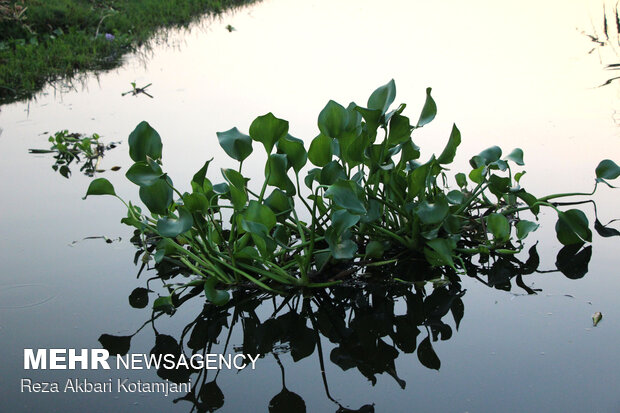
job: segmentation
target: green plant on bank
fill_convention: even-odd
[[[78,165],[81,161],[80,156],[85,161],[79,170],[87,176],[93,177],[95,172],[100,172],[99,163],[104,155],[105,151],[115,148],[118,143],[111,143],[107,145],[99,141],[100,137],[96,132],[90,136],[85,136],[78,133],[71,133],[67,130],[55,132],[54,136],[50,136],[48,140],[52,145],[50,149],[29,149],[29,153],[34,154],[41,154],[54,153],[55,164],[51,167],[67,179],[71,172],[69,166],[75,161]],[[119,167],[113,167],[114,171]]]
[[[331,279],[332,269],[347,264],[354,274],[359,268],[385,265],[407,259],[424,260],[433,266],[445,266],[463,274],[465,265],[463,257],[478,254],[516,254],[523,248],[522,240],[538,227],[538,223],[519,217],[526,210],[536,217],[542,207],[553,209],[559,217],[556,226],[557,239],[564,245],[581,244],[591,241],[592,234],[585,214],[577,209],[561,210],[553,200],[576,195],[593,195],[597,185],[620,176],[620,167],[610,160],[603,160],[596,169],[596,186],[591,193],[569,193],[536,197],[521,187],[519,182],[525,172],[512,169],[523,164],[523,150],[515,149],[503,158],[501,148],[494,146],[471,158],[472,171],[454,175],[454,188],[446,173],[461,141],[460,131],[454,125],[443,152],[420,163],[420,149],[411,138],[412,132],[431,122],[436,116],[436,105],[428,87],[424,105],[416,122],[404,115],[405,103],[390,111],[396,92],[394,80],[372,92],[365,108],[352,103],[345,107],[330,100],[318,116],[318,134],[306,150],[303,141],[290,135],[288,122],[268,113],[253,120],[247,135],[234,128],[217,134],[219,142],[226,153],[237,162],[235,167],[221,170],[223,182],[215,183],[206,176],[210,160],[192,177],[191,192],[180,193],[161,167],[162,143],[159,134],[146,122],[141,122],[129,136],[129,153],[134,163],[126,173],[128,179],[139,186],[140,199],[148,209],[147,213],[131,202],[127,203],[128,215],[121,221],[139,230],[144,243],[156,242],[154,261],[170,260],[198,277],[182,287],[203,285],[207,299],[216,304],[228,302],[229,294],[223,288],[248,282],[269,291],[281,291],[287,287],[325,287],[341,281]],[[243,163],[252,152],[255,141],[263,146],[268,156],[264,171],[265,181],[253,190],[243,172]],[[117,195],[109,180],[100,178],[91,182],[86,195]],[[172,296],[157,299],[155,309],[172,305]],[[308,160],[316,167],[301,174]],[[307,221],[299,218],[304,208]]]
[[[157,34],[161,35],[163,27],[185,26],[204,14],[217,14],[227,9],[247,5],[251,0],[90,0],[30,0],[26,1],[0,0],[0,104],[20,99],[29,98],[48,82],[70,78],[83,70],[105,70],[118,66],[121,62],[122,55],[135,49]]]

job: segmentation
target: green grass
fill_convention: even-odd
[[[11,0],[0,0],[0,104],[31,97],[47,83],[71,77],[88,70],[105,70],[118,66],[124,53],[131,51],[145,42],[164,27],[185,26],[202,14],[217,14],[227,9],[253,2],[253,0],[33,0],[15,1]],[[19,17],[19,6],[27,8]],[[105,34],[113,34],[114,40],[106,39]]]

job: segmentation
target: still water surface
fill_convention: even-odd
[[[352,100],[362,104],[373,89],[394,77],[397,87],[396,103],[406,102],[408,114],[415,117],[423,104],[425,87],[431,86],[439,111],[435,121],[413,135],[425,159],[443,148],[454,121],[464,136],[453,170],[466,168],[468,158],[491,145],[524,149],[527,172],[521,183],[533,194],[591,190],[595,167],[604,157],[619,161],[618,86],[596,87],[612,76],[603,66],[618,61],[612,47],[597,47],[584,33],[602,35],[602,3],[590,1],[526,1],[515,4],[485,1],[306,1],[269,0],[182,31],[169,33],[167,42],[128,59],[122,68],[88,79],[73,90],[46,89],[35,101],[2,106],[0,114],[0,189],[4,195],[0,219],[2,270],[0,277],[0,404],[4,412],[46,411],[191,411],[193,404],[156,394],[21,394],[20,378],[65,382],[66,378],[160,380],[154,371],[23,371],[23,348],[98,348],[100,334],[131,335],[150,317],[149,309],[131,309],[126,298],[135,287],[145,287],[145,273],[137,280],[129,229],[118,222],[126,212],[118,201],[104,197],[81,201],[90,180],[76,170],[68,181],[51,169],[51,156],[27,154],[29,148],[48,148],[47,134],[60,130],[100,134],[105,142],[122,141],[120,146],[106,154],[101,167],[122,166],[121,171],[103,173],[126,199],[137,198],[137,191],[122,175],[130,164],[125,138],[141,119],[150,122],[163,137],[165,168],[182,189],[207,158],[215,157],[211,173],[228,164],[214,133],[236,126],[246,132],[253,118],[270,111],[290,122],[292,134],[309,142],[317,134],[316,115],[330,98],[344,104]],[[442,364],[438,371],[423,366],[416,355],[399,350],[392,370],[377,374],[375,384],[356,368],[344,369],[333,351],[339,345],[321,336],[330,399],[325,391],[318,350],[294,364],[290,339],[258,361],[256,370],[222,371],[216,381],[224,396],[223,412],[266,411],[271,400],[282,391],[282,369],[287,389],[302,397],[308,412],[336,411],[340,406],[379,412],[439,411],[454,412],[615,412],[620,411],[620,357],[617,350],[620,334],[618,238],[602,238],[595,233],[589,270],[583,278],[572,280],[557,272],[525,275],[524,284],[542,291],[530,296],[513,282],[508,292],[465,276],[461,284],[464,314],[458,326],[450,312],[440,320],[451,327],[452,337],[431,343]],[[131,341],[131,353],[150,353],[159,334],[178,338],[203,309],[201,297],[185,303],[173,317],[164,316],[142,330]],[[541,270],[553,270],[560,246],[553,234],[553,216],[547,214],[537,235]],[[606,187],[595,195],[602,222],[619,217],[620,196]],[[237,323],[226,347],[226,327],[210,353],[230,353],[244,345],[243,330]],[[150,83],[153,98],[121,96],[134,80],[139,86]],[[267,320],[275,308],[270,300],[255,309],[258,319]],[[374,354],[357,355],[360,361],[376,360],[393,351],[381,346]],[[389,314],[406,315],[406,300],[400,297]],[[593,329],[591,315],[602,311],[604,320]],[[246,165],[262,175],[262,158]],[[419,325],[418,347],[427,334],[424,325]],[[83,238],[103,235],[121,242]],[[387,347],[397,346],[391,337],[382,336]],[[583,209],[593,221],[592,208]]]

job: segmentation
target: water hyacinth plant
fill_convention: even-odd
[[[220,183],[207,177],[210,160],[192,177],[191,192],[180,193],[162,167],[162,142],[157,132],[146,122],[141,122],[129,136],[130,157],[135,162],[126,173],[128,179],[139,186],[139,195],[148,212],[121,199],[129,210],[122,222],[136,228],[145,243],[155,243],[153,260],[174,262],[197,277],[184,286],[204,285],[206,298],[214,304],[223,304],[229,300],[228,287],[249,282],[268,291],[282,291],[288,287],[323,287],[337,283],[365,268],[411,259],[463,274],[465,257],[474,254],[515,254],[523,248],[522,240],[538,227],[535,220],[541,208],[548,207],[557,213],[556,235],[563,245],[580,245],[591,241],[592,234],[585,214],[577,209],[562,210],[554,200],[563,197],[595,193],[556,194],[539,198],[522,188],[519,182],[524,173],[513,168],[523,166],[523,150],[516,148],[506,155],[495,145],[470,159],[471,171],[448,177],[446,167],[453,162],[462,135],[454,124],[444,150],[422,162],[420,149],[412,139],[412,133],[432,121],[438,112],[429,87],[426,91],[426,101],[416,122],[404,115],[405,103],[391,110],[397,91],[393,80],[372,92],[365,107],[350,103],[347,107],[330,100],[318,116],[319,133],[306,149],[303,141],[290,135],[288,122],[269,113],[254,119],[247,135],[235,128],[217,134],[220,145],[236,163],[234,168],[222,169]],[[243,174],[243,163],[253,152],[255,143],[261,144],[268,156],[260,189],[252,190]],[[611,160],[603,160],[596,169],[596,185],[620,176],[620,167]],[[91,182],[86,195],[117,195],[110,181],[100,178]],[[174,288],[169,297],[161,297],[154,303],[157,310],[173,306]],[[300,219],[301,209],[306,209],[307,221]],[[531,216],[529,220],[520,217],[526,210]]]

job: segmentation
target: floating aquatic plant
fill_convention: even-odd
[[[459,129],[454,124],[442,153],[420,162],[421,151],[412,138],[412,133],[435,119],[437,109],[429,88],[419,117],[416,122],[404,115],[405,103],[391,110],[396,93],[394,80],[373,91],[365,107],[350,103],[347,107],[330,100],[318,116],[319,133],[306,148],[303,141],[290,135],[288,122],[269,113],[254,119],[247,135],[236,128],[216,133],[220,145],[236,163],[233,168],[220,169],[221,181],[217,183],[207,176],[210,159],[193,175],[190,192],[180,192],[162,168],[162,143],[159,134],[146,122],[141,122],[129,136],[129,153],[134,163],[126,173],[127,178],[138,186],[140,199],[149,212],[121,199],[129,210],[122,222],[137,229],[143,243],[155,244],[153,259],[158,263],[168,261],[197,276],[187,286],[202,286],[208,300],[215,304],[225,304],[229,299],[228,287],[249,282],[268,291],[281,291],[289,287],[323,287],[337,283],[365,269],[407,260],[423,261],[431,266],[448,268],[457,273],[464,273],[471,257],[491,254],[512,255],[521,251],[525,237],[539,227],[536,219],[542,207],[557,212],[556,234],[559,241],[579,253],[580,246],[592,240],[592,234],[586,215],[579,209],[563,210],[555,200],[570,196],[591,196],[599,185],[620,176],[620,167],[611,160],[603,160],[596,169],[595,189],[590,193],[567,193],[537,197],[521,187],[523,151],[517,147],[506,155],[498,146],[489,147],[470,159],[471,171],[449,177],[447,166],[452,163],[462,139]],[[243,175],[243,163],[253,152],[255,143],[261,144],[267,154],[263,181],[252,190],[250,178]],[[91,182],[86,195],[117,195],[109,180],[100,178]],[[174,289],[170,296],[157,298],[153,307],[163,310],[173,308]],[[521,218],[526,211],[529,219]],[[307,170],[308,161],[314,166]]]
[[[113,142],[107,145],[99,141],[100,137],[97,133],[87,136],[77,133],[71,133],[67,130],[62,130],[49,137],[48,140],[52,145],[49,149],[29,149],[29,153],[34,154],[40,154],[55,153],[54,157],[55,161],[52,168],[66,178],[69,178],[71,173],[70,166],[74,161],[77,164],[83,163],[79,170],[87,176],[93,177],[96,172],[104,172],[99,168],[99,164],[104,155],[105,151],[115,148],[118,143]],[[112,166],[111,170],[117,170],[121,168]]]

